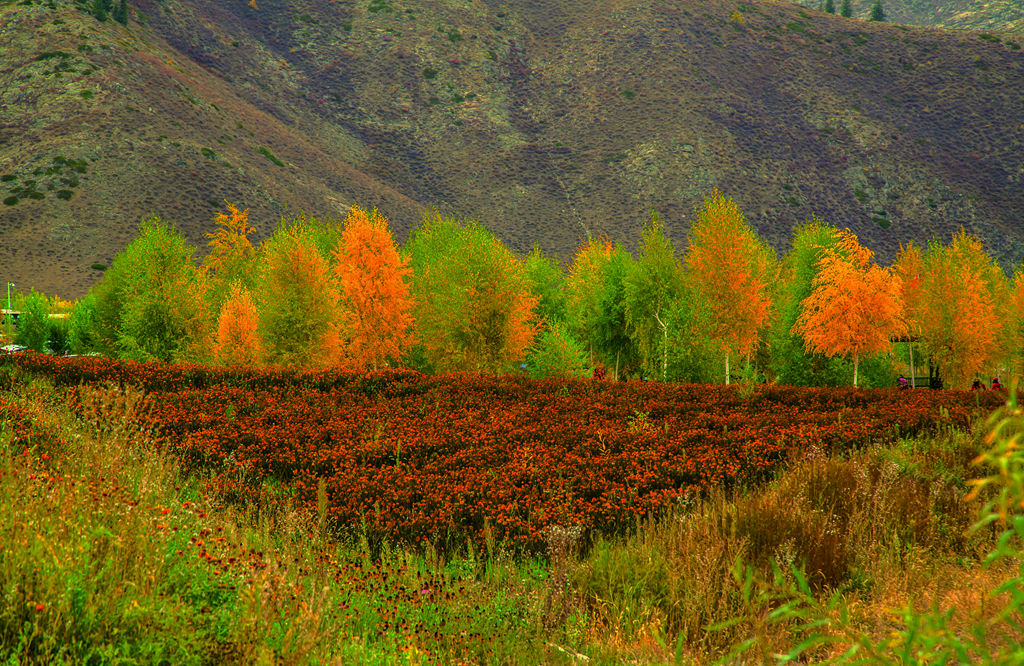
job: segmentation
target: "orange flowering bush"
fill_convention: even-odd
[[[326,484],[328,519],[335,529],[364,533],[369,539],[444,544],[493,538],[523,550],[543,547],[546,526],[578,524],[590,530],[615,531],[633,525],[638,517],[664,510],[683,497],[720,485],[763,478],[788,459],[814,450],[839,451],[898,434],[914,434],[943,424],[964,425],[1003,402],[1001,393],[761,386],[746,398],[730,386],[522,378],[473,374],[426,375],[396,370],[365,374],[338,371],[300,372],[125,363],[100,359],[63,359],[28,355],[13,361],[71,385],[84,381],[121,381],[146,388],[144,424],[156,431],[188,467],[212,471],[217,489],[230,497],[267,501],[263,481],[274,480],[312,513],[316,511],[318,483]]]

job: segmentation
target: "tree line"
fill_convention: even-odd
[[[362,371],[401,366],[428,372],[464,371],[517,372],[537,377],[606,374],[610,377],[729,383],[738,379],[814,385],[892,385],[898,372],[913,373],[926,362],[940,368],[948,385],[965,386],[982,374],[1020,373],[1024,356],[1024,271],[1007,277],[977,239],[961,231],[944,244],[935,240],[922,247],[908,243],[891,266],[879,266],[854,234],[814,218],[795,229],[791,247],[782,258],[760,240],[732,199],[716,191],[697,211],[685,249],[677,254],[657,213],[645,224],[636,254],[605,238],[585,237],[566,268],[539,248],[518,257],[479,222],[429,212],[400,248],[381,212],[353,207],[341,223],[302,216],[283,221],[269,238],[253,247],[248,212],[230,204],[216,218],[203,261],[174,226],[156,216],[143,220],[138,234],[64,321],[47,317],[47,298],[35,292],[24,299],[16,340],[37,349],[104,354],[127,359],[306,368],[341,367]]]

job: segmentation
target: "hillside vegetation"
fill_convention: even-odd
[[[844,19],[779,1],[482,3],[272,0],[257,3],[137,0],[127,26],[97,20],[68,0],[0,3],[0,148],[5,205],[0,205],[0,263],[16,283],[70,296],[81,295],[98,276],[91,265],[108,263],[133,235],[139,217],[154,211],[173,219],[195,245],[212,208],[226,199],[250,205],[259,236],[268,235],[284,211],[341,216],[353,202],[382,208],[402,238],[428,206],[482,220],[516,251],[538,242],[548,251],[567,257],[585,232],[634,239],[652,207],[663,214],[671,238],[682,245],[695,207],[715,186],[735,197],[759,234],[778,249],[788,244],[792,227],[816,213],[839,227],[850,227],[885,260],[894,258],[899,240],[944,237],[963,224],[1006,263],[1024,258],[1022,154],[1024,124],[1024,55],[1015,41],[985,39],[980,35]]]
[[[1013,0],[883,0],[882,4],[887,20],[903,24],[965,30],[1024,33],[1024,6]],[[850,0],[854,17],[865,18],[869,16],[875,0]],[[824,6],[823,0],[799,0],[797,4],[807,7],[819,9]],[[838,12],[842,0],[836,0],[834,5]]]

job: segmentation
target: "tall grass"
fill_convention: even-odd
[[[421,659],[544,662],[549,648],[535,636],[547,573],[545,566],[471,553],[447,561],[427,553],[388,548],[375,560],[363,543],[336,543],[317,534],[311,520],[286,507],[275,512],[220,505],[219,498],[206,495],[202,478],[183,478],[175,461],[134,425],[139,394],[110,388],[79,388],[89,421],[72,421],[48,387],[34,382],[6,394],[11,403],[31,406],[33,419],[48,435],[18,442],[5,433],[0,451],[0,653],[18,663],[394,663],[418,663]]]

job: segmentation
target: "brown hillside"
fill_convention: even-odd
[[[443,2],[259,0],[257,9],[242,1],[138,0],[129,28],[97,21],[66,3],[53,10],[36,0],[33,6],[0,5],[0,30],[13,46],[0,54],[0,171],[21,184],[38,168],[40,190],[55,156],[89,161],[68,202],[50,193],[0,208],[4,239],[0,264],[21,283],[76,296],[98,275],[88,269],[94,261],[106,262],[129,239],[139,216],[152,209],[175,221],[197,245],[222,199],[251,207],[265,234],[287,209],[338,216],[350,202],[381,206],[404,237],[428,204],[481,220],[519,251],[536,242],[566,257],[585,231],[633,241],[652,207],[662,213],[676,242],[684,243],[688,216],[715,186],[736,199],[761,234],[781,250],[794,227],[814,214],[850,229],[887,260],[903,240],[946,236],[961,225],[982,237],[1008,263],[1024,259],[1024,53],[975,34],[848,20],[785,3],[712,0],[667,2]],[[286,165],[278,166],[256,150],[262,147]],[[49,73],[57,63],[76,72]],[[57,50],[70,57],[37,58]]]

